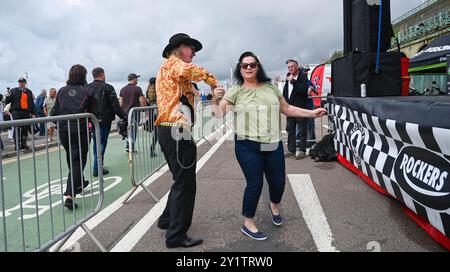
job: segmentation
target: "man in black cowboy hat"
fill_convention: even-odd
[[[7,96],[5,103],[7,104],[11,103],[10,111],[14,120],[26,119],[30,118],[36,115],[34,111],[35,107],[32,91],[26,87],[27,82],[25,78],[20,78],[18,81],[20,87],[11,89],[11,95]],[[26,143],[28,134],[29,126],[16,127],[14,133],[15,149],[29,149]],[[16,138],[19,137],[19,139]]]
[[[191,247],[201,244],[203,240],[190,238],[187,234],[192,221],[196,190],[196,164],[197,148],[191,137],[191,127],[193,123],[194,105],[194,96],[192,92],[191,81],[204,81],[214,89],[219,83],[214,76],[204,69],[192,64],[192,60],[196,53],[202,49],[202,43],[181,32],[171,37],[168,44],[163,51],[162,56],[167,59],[160,68],[156,81],[156,87],[158,111],[158,117],[155,123],[158,127],[158,136],[160,145],[175,181],[171,189],[166,207],[158,222],[158,227],[166,230],[166,244],[167,248],[182,247]]]

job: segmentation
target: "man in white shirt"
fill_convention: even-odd
[[[51,116],[51,113],[56,101],[57,90],[55,88],[51,88],[49,91],[49,97],[46,98],[44,102],[44,112],[46,116]],[[55,125],[53,122],[49,122],[48,124],[47,122],[48,130],[48,134],[50,138],[51,139],[48,140],[53,141],[53,138],[55,129]]]
[[[302,108],[307,109],[308,88],[307,87],[307,77],[305,73],[300,72],[298,60],[291,59],[286,62],[289,72],[287,76],[283,92],[283,95],[287,102],[291,105]],[[288,117],[286,129],[288,133],[288,150],[286,153],[286,157],[290,157],[294,155],[296,159],[302,159],[306,157],[307,122],[307,119],[301,118],[294,118]],[[301,140],[298,153],[296,151],[296,136],[297,126],[299,127]]]

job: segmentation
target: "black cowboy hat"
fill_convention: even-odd
[[[196,52],[200,51],[202,48],[202,44],[197,40],[192,38],[188,35],[183,33],[179,33],[174,35],[170,38],[169,43],[165,48],[162,54],[163,58],[168,58],[168,55],[173,49],[182,44],[190,45],[194,46]]]

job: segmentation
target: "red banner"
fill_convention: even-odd
[[[315,68],[311,74],[311,78],[310,79],[313,84],[318,92],[318,96],[320,96],[322,95],[322,91],[324,75],[325,64],[323,64],[316,67]],[[313,100],[315,108],[316,107],[320,107],[321,103],[321,99],[319,98],[314,98]]]

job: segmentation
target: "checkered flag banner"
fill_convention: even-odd
[[[447,237],[450,237],[450,129],[446,128],[428,127],[412,123],[402,123],[388,119],[384,120],[376,116],[371,116],[365,113],[353,110],[341,105],[329,104],[330,115],[333,117],[336,131],[335,146],[337,152],[380,187],[428,222]]]

